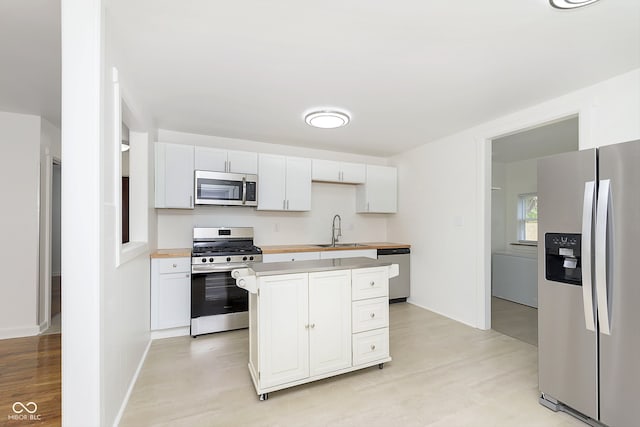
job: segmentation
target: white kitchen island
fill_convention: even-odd
[[[339,259],[273,263],[256,263],[247,268],[234,270],[232,274],[238,286],[249,291],[249,346],[249,370],[257,393],[262,401],[267,399],[270,392],[377,365],[382,369],[384,363],[390,361],[389,344],[388,279],[398,275],[398,265],[367,258]]]

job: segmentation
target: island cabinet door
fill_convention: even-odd
[[[259,321],[259,380],[261,388],[266,388],[309,377],[308,298],[308,273],[260,277],[259,282],[258,317]]]
[[[314,376],[350,367],[351,361],[351,270],[346,270],[309,273],[309,329],[310,351],[310,376]]]

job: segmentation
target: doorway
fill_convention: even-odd
[[[491,326],[497,331],[533,345],[537,345],[537,282],[538,260],[537,205],[537,159],[551,155],[578,150],[578,116],[574,115],[563,119],[496,138],[491,141],[492,176],[491,201]]]
[[[62,287],[61,264],[61,168],[61,164],[59,160],[53,160],[52,170],[51,207],[51,273],[50,314],[51,318],[49,327],[46,332],[48,334],[61,333],[61,299]]]

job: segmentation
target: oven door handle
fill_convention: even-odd
[[[247,264],[237,264],[232,266],[224,264],[226,265],[192,265],[192,274],[204,274],[211,273],[230,272],[233,270],[241,268],[247,268]]]

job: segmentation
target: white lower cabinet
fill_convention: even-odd
[[[257,392],[263,401],[269,392],[340,374],[390,361],[388,342],[388,298],[354,300],[352,289],[352,276],[361,270],[389,271],[388,266],[370,269],[336,270],[257,277],[257,293],[250,293],[250,357],[249,367]]]
[[[191,270],[191,258],[154,258],[151,262],[151,330],[157,330],[189,326],[190,322]]]
[[[258,331],[250,331],[258,335],[258,375],[261,386],[265,388],[298,380],[309,376],[309,346],[308,315],[309,311],[308,300],[308,273],[271,276],[261,279],[261,291],[257,302],[258,320]]]
[[[351,329],[350,270],[270,276],[260,280],[261,292],[258,300],[259,332],[259,377],[261,386],[265,388],[306,378],[345,368],[351,366]]]

